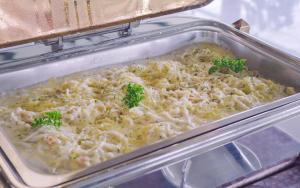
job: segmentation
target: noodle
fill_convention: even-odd
[[[290,95],[295,92],[293,88],[284,86],[267,79],[262,78],[247,70],[240,73],[224,74],[220,73],[208,74],[208,70],[212,65],[212,60],[217,57],[232,56],[229,52],[217,47],[208,45],[189,48],[182,53],[178,53],[167,58],[151,59],[142,64],[135,64],[110,68],[98,71],[93,74],[67,77],[62,79],[51,79],[45,84],[26,89],[23,95],[13,96],[3,96],[2,101],[12,101],[10,102],[2,102],[0,106],[1,124],[10,134],[19,149],[27,153],[36,155],[49,166],[49,171],[56,173],[80,169],[115,157],[132,151],[145,145],[153,143],[166,138],[178,135],[201,125],[256,106]],[[124,87],[129,83],[136,83],[142,85],[145,90],[145,98],[138,107],[128,109],[122,100],[125,95]],[[48,126],[32,129],[30,124],[34,118],[46,112],[55,110],[61,112],[63,125],[59,128]],[[17,143],[27,143],[25,147]]]

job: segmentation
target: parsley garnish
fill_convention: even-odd
[[[35,118],[31,125],[33,129],[34,128],[40,127],[46,125],[51,125],[56,127],[60,127],[62,124],[62,116],[60,112],[58,111],[53,111],[49,112],[45,112],[41,117],[37,118]]]
[[[136,107],[144,98],[144,89],[141,85],[133,83],[129,83],[127,86],[127,93],[125,97],[123,99],[124,103],[130,108]]]
[[[211,74],[224,69],[229,69],[236,73],[238,73],[245,69],[246,61],[246,59],[238,59],[240,58],[234,59],[230,58],[227,57],[223,58],[215,59],[213,62],[214,65],[208,70],[209,74]]]

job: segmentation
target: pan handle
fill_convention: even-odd
[[[233,23],[232,22],[233,27],[241,31],[248,33],[250,32],[250,26],[244,19],[240,19],[238,20]]]

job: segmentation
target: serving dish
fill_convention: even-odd
[[[109,66],[121,63],[163,55],[178,49],[192,44],[208,42],[216,44],[231,51],[236,55],[247,59],[249,68],[253,70],[257,70],[262,76],[276,81],[282,84],[292,86],[299,92],[300,84],[297,80],[300,79],[300,68],[297,59],[279,51],[259,41],[224,24],[214,21],[202,20],[194,22],[161,29],[156,31],[146,32],[124,38],[109,41],[97,45],[85,46],[70,50],[65,50],[51,54],[46,54],[32,58],[28,58],[12,62],[1,70],[0,81],[0,91],[7,91],[32,85],[46,80],[52,77],[59,77],[81,71],[89,70],[103,66]],[[86,180],[96,178],[93,175],[97,174],[97,182],[115,178],[118,176],[113,176],[113,172],[123,173],[122,168],[128,170],[132,167],[136,167],[146,163],[151,163],[151,160],[159,158],[159,154],[155,155],[155,152],[167,150],[192,138],[197,137],[244,119],[258,118],[260,114],[265,114],[279,107],[298,101],[300,97],[298,93],[293,95],[231,116],[208,124],[173,138],[168,139],[142,148],[133,152],[102,163],[79,172],[58,175],[48,174],[44,174],[37,172],[24,163],[20,156],[14,149],[2,131],[1,133],[0,140],[2,151],[1,165],[5,173],[12,184],[18,187],[26,186],[41,187],[46,187],[59,185],[64,186],[80,182],[77,186],[81,186],[92,183]],[[147,169],[143,169],[145,173],[150,167]],[[186,147],[184,144],[180,147]],[[131,166],[127,164],[131,162]]]

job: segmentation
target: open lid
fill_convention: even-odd
[[[9,46],[53,37],[66,35],[83,31],[101,28],[126,23],[151,17],[159,16],[203,6],[211,2],[213,0],[26,0],[22,1],[18,0],[10,0],[8,1],[0,1],[0,47]]]

